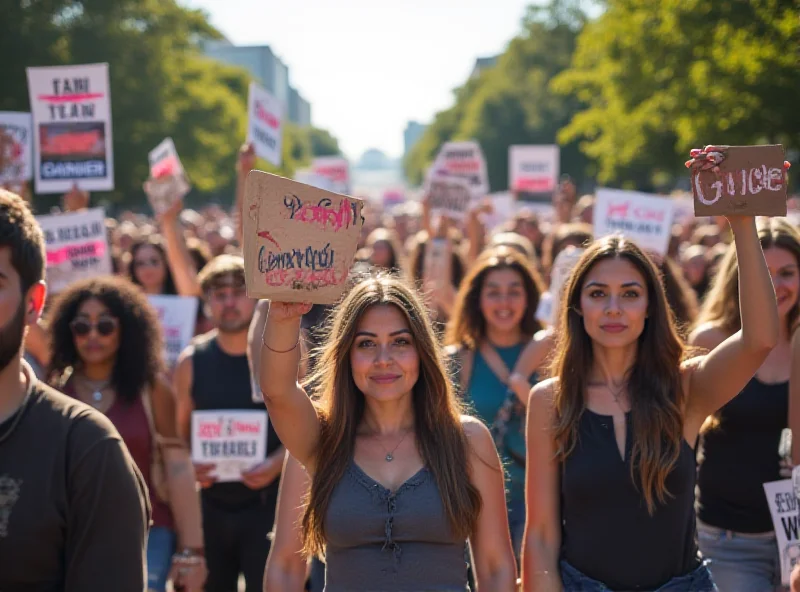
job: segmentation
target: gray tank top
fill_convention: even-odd
[[[455,538],[448,524],[439,490],[431,473],[425,467],[405,482],[393,493],[367,475],[355,462],[351,462],[343,477],[333,490],[325,522],[327,543],[326,550],[326,584],[324,592],[411,592],[434,591],[459,592],[468,591],[466,552],[466,541]]]

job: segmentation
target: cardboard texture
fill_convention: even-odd
[[[435,214],[442,214],[454,219],[460,220],[464,218],[472,200],[472,191],[465,180],[452,177],[431,177],[428,189],[428,196],[431,212]]]
[[[725,153],[725,158],[719,165],[719,172],[692,170],[691,179],[694,202],[694,211],[696,216],[734,215],[763,216],[785,216],[787,212],[787,189],[784,180],[784,148],[780,145],[764,145],[762,146],[730,146]]]
[[[343,293],[356,250],[359,236],[364,224],[362,200],[319,189],[278,176],[255,170],[249,173],[246,181],[244,207],[244,249],[246,280],[248,297],[288,302],[310,302],[316,304],[330,304],[336,302]]]

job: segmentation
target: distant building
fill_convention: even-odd
[[[289,84],[289,69],[277,55],[276,56],[269,46],[237,46],[226,40],[210,40],[203,43],[203,50],[206,55],[221,62],[245,68],[257,82],[271,93],[285,106],[286,114],[290,120],[302,126],[310,126],[310,104],[301,97]],[[292,94],[293,90],[296,96],[293,100]],[[294,111],[295,117],[291,116]]]
[[[499,57],[500,56],[491,56],[485,57],[477,58],[471,74],[469,78],[473,78],[479,75],[482,71],[490,68],[495,66]]]
[[[427,126],[415,121],[409,121],[406,126],[404,133],[404,155],[408,154],[419,140],[427,127]]]

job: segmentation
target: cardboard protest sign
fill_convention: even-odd
[[[252,143],[257,156],[266,160],[276,166],[280,166],[282,161],[282,129],[283,107],[269,92],[252,81],[249,86],[248,107],[248,126],[247,141]]]
[[[595,239],[619,232],[637,244],[641,249],[653,251],[662,256],[666,254],[668,249],[672,226],[675,203],[672,199],[638,192],[612,189],[597,189],[593,215]]]
[[[560,148],[556,145],[517,145],[509,147],[509,189],[516,194],[518,199],[522,201],[529,201],[550,202],[553,193],[557,188],[560,171]]]
[[[798,501],[794,492],[791,479],[764,483],[763,485],[773,522],[781,565],[782,585],[788,585],[791,572],[794,567],[800,560],[800,527],[798,523]]]
[[[32,176],[32,118],[30,113],[12,112],[0,112],[0,184],[7,183],[15,183],[30,180]]]
[[[34,178],[36,193],[64,193],[77,183],[80,189],[86,191],[114,190],[111,115],[108,64],[93,64],[89,65],[27,68],[30,101],[34,127]]]
[[[331,191],[342,194],[349,194],[351,190],[350,181],[351,183],[348,160],[342,157],[329,156],[315,158],[312,162],[312,172],[330,180],[332,187]]]
[[[167,138],[148,154],[148,158],[150,169],[150,178],[144,183],[144,189],[153,210],[158,214],[163,213],[176,201],[181,199],[190,191],[190,186],[186,178],[186,174],[171,138]]]
[[[428,188],[428,200],[432,214],[446,215],[451,218],[459,220],[463,219],[468,211],[473,198],[473,194],[467,182],[463,179],[452,177],[431,177]]]
[[[197,297],[191,297],[167,295],[149,295],[148,299],[150,303],[157,312],[162,330],[164,342],[164,359],[170,368],[174,367],[180,354],[189,344],[193,336],[197,319],[198,301]]]
[[[51,293],[58,293],[74,281],[112,273],[112,268],[103,208],[95,208],[77,212],[38,216],[36,218],[43,231],[46,243],[46,254],[47,264],[46,274],[48,287]]]
[[[211,410],[211,411],[192,411],[191,443],[192,459],[195,463],[216,464],[214,472],[219,482],[241,481],[241,473],[266,460],[268,417],[266,411],[256,410]]]
[[[250,298],[265,298],[276,301],[333,304],[342,294],[356,250],[359,236],[364,224],[363,201],[309,186],[278,176],[255,170],[250,172],[246,180],[244,212],[244,250],[247,291]]]
[[[724,153],[725,157],[719,165],[719,172],[691,170],[695,216],[734,215],[763,216],[785,216],[787,212],[787,188],[784,179],[783,163],[785,159],[784,150],[781,145],[765,145],[761,146],[730,146]]]
[[[431,168],[430,175],[431,180],[437,177],[453,177],[464,179],[474,194],[480,197],[489,193],[488,173],[484,156],[478,143],[473,141],[464,142],[449,142],[444,144],[440,150]]]

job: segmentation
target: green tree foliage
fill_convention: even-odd
[[[312,127],[308,129],[311,145],[311,152],[314,157],[331,156],[337,156],[341,154],[337,139],[331,135],[328,131]]]
[[[689,149],[706,143],[727,144],[780,143],[796,149],[800,146],[800,112],[798,108],[800,25],[800,9],[797,0],[607,0],[605,13],[586,27],[579,40],[571,69],[557,77],[552,86],[565,97],[578,97],[586,106],[558,136],[562,142],[580,141],[584,153],[598,164],[598,181],[605,183],[629,184],[648,189],[657,175],[666,178],[683,175],[682,164]]]

